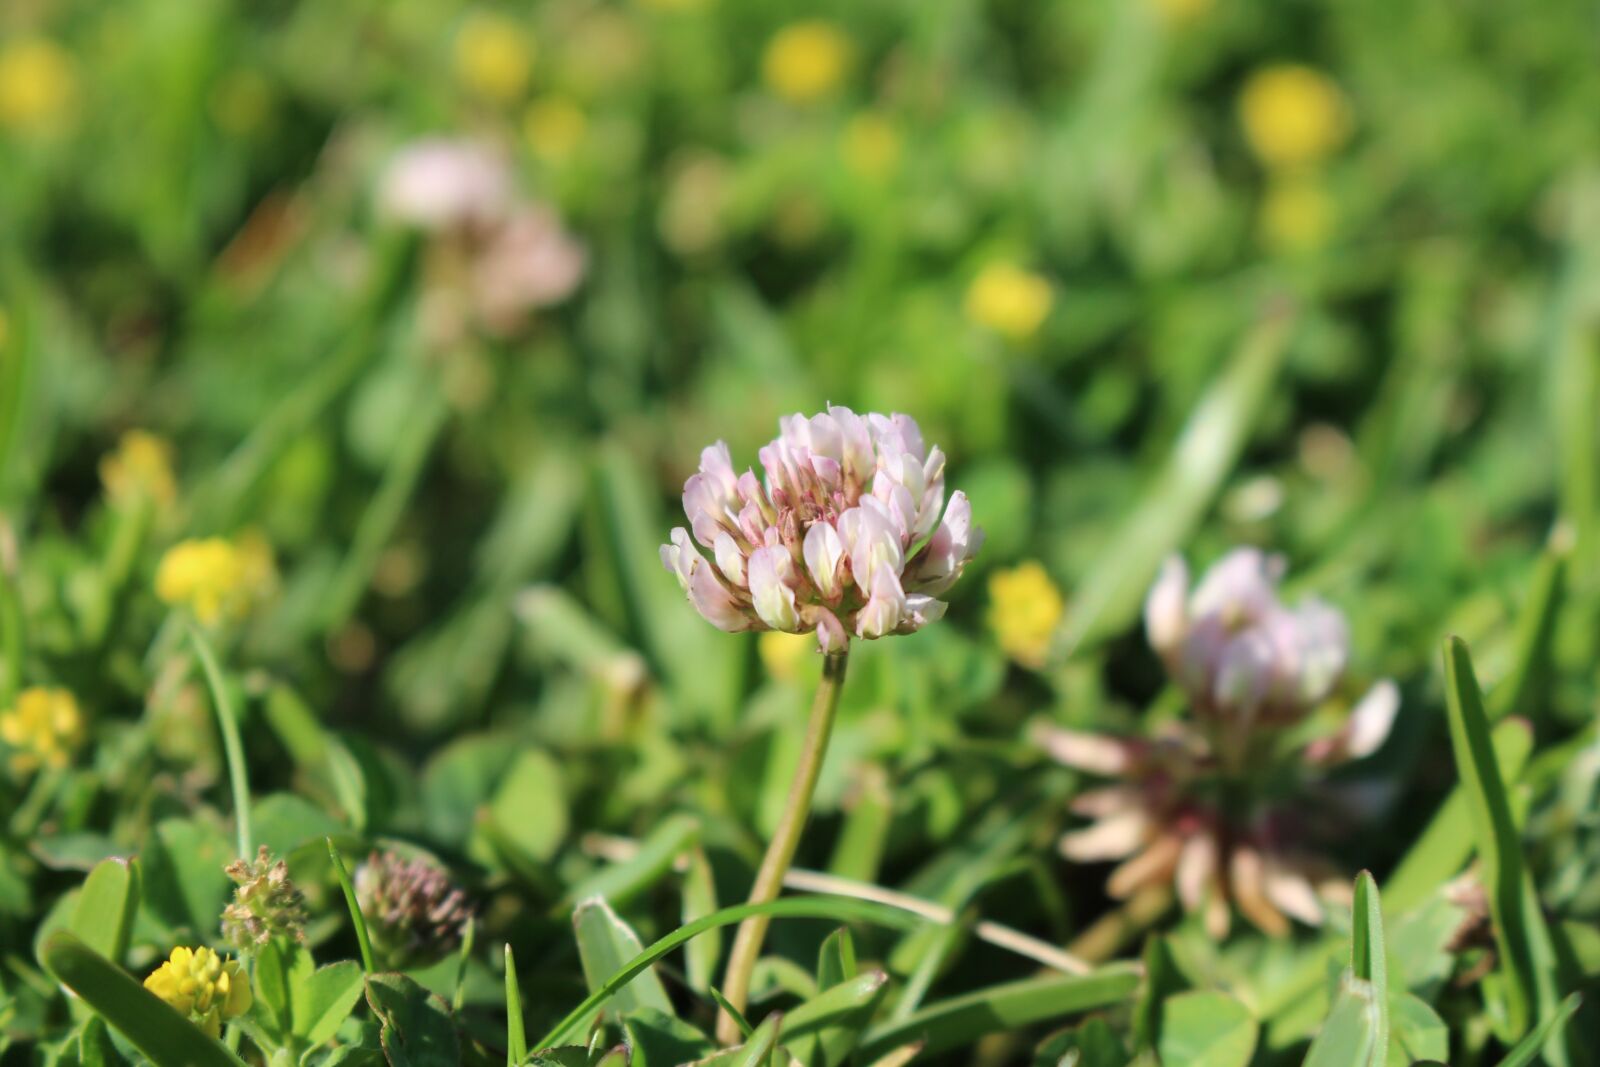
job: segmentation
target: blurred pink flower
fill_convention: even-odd
[[[562,302],[576,289],[586,271],[587,257],[586,249],[565,230],[555,213],[542,205],[520,205],[491,234],[473,265],[478,310],[483,319],[501,332],[516,328],[529,310]]]
[[[719,442],[703,450],[699,471],[686,482],[682,499],[694,541],[713,555],[708,561],[681,526],[661,549],[662,563],[676,575],[701,615],[722,630],[816,631],[823,651],[842,650],[851,635],[867,639],[914,631],[942,616],[947,605],[936,597],[950,588],[982,543],[982,531],[973,527],[967,496],[956,490],[945,507],[944,456],[938,447],[926,448],[916,422],[907,415],[858,414],[836,406],[809,418],[798,414],[780,420],[780,436],[759,451],[765,481],[749,470],[736,474],[727,445]]]
[[[473,141],[432,138],[411,143],[395,155],[384,172],[378,197],[381,210],[387,217],[404,224],[434,232],[492,224],[503,217],[512,204],[512,180],[506,159],[487,146]]]

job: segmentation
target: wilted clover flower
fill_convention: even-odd
[[[223,911],[222,927],[224,936],[242,951],[265,944],[274,938],[282,938],[301,943],[305,941],[304,927],[308,918],[303,896],[289,877],[286,864],[281,860],[273,861],[267,847],[262,845],[254,861],[237,860],[227,866],[226,873],[236,884],[234,899]]]
[[[241,1016],[251,1008],[253,1000],[248,977],[238,961],[223,958],[207,946],[197,948],[177,947],[159,968],[145,979],[145,987],[198,1025],[213,1038],[219,1036],[222,1022]]]
[[[1109,877],[1107,890],[1119,899],[1170,881],[1185,909],[1199,912],[1213,937],[1226,936],[1233,906],[1268,935],[1287,934],[1289,918],[1316,925],[1324,916],[1319,897],[1347,897],[1349,881],[1308,844],[1316,837],[1335,834],[1380,805],[1385,791],[1365,786],[1336,786],[1326,781],[1327,768],[1376,752],[1387,737],[1398,709],[1398,690],[1387,680],[1372,687],[1334,731],[1312,736],[1285,728],[1305,722],[1342,682],[1350,649],[1344,617],[1321,601],[1307,600],[1290,609],[1276,595],[1282,564],[1254,549],[1238,549],[1211,568],[1191,595],[1183,561],[1168,560],[1149,595],[1145,609],[1148,638],[1192,703],[1192,721],[1170,723],[1154,738],[1119,738],[1046,727],[1038,740],[1059,763],[1115,782],[1080,793],[1071,807],[1091,823],[1062,837],[1061,853],[1077,862],[1122,861]]]
[[[356,871],[354,882],[358,902],[367,923],[374,948],[390,967],[403,968],[425,965],[453,952],[460,944],[473,911],[465,891],[455,885],[446,872],[422,859],[412,859],[391,851],[373,854]]]
[[[704,557],[680,526],[660,554],[702,616],[726,632],[775,630],[798,633],[815,631],[823,651],[843,650],[850,634],[867,639],[914,631],[942,616],[947,604],[935,598],[951,587],[982,543],[982,531],[972,527],[970,502],[957,490],[944,507],[944,453],[925,447],[916,421],[904,414],[862,416],[836,405],[810,418],[798,414],[780,420],[781,435],[758,452],[766,476],[763,482],[750,470],[736,474],[727,445],[721,441],[703,450],[699,471],[686,481],[682,498],[695,542],[712,553],[714,564]]]

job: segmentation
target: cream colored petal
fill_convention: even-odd
[[[1060,851],[1066,858],[1081,862],[1092,862],[1120,859],[1134,853],[1149,835],[1150,822],[1145,812],[1136,810],[1124,812],[1099,821],[1084,829],[1065,834],[1060,841]]]

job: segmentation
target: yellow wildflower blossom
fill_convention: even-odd
[[[201,623],[212,624],[226,617],[238,617],[245,613],[251,600],[252,582],[259,579],[259,556],[253,561],[233,543],[223,538],[213,537],[183,541],[169,549],[158,565],[155,584],[157,595],[169,605],[187,607]]]
[[[779,31],[769,42],[763,56],[762,69],[764,81],[771,90],[791,103],[808,104],[824,98],[835,90],[843,80],[850,62],[852,49],[849,39],[833,24],[823,20],[809,19],[790,24]]]
[[[1011,263],[997,262],[986,266],[974,279],[966,292],[965,311],[969,319],[1015,341],[1024,340],[1036,333],[1049,313],[1054,299],[1050,282],[1042,276]]]
[[[1275,180],[1269,186],[1260,207],[1259,226],[1263,242],[1270,248],[1281,251],[1305,251],[1322,245],[1332,229],[1334,214],[1332,201],[1322,184],[1313,174]]]
[[[572,101],[564,97],[550,95],[539,98],[529,105],[524,115],[523,132],[531,148],[543,160],[559,163],[570,159],[581,145],[587,131],[587,119],[582,109]]]
[[[871,112],[865,112],[852,118],[845,128],[842,140],[842,154],[848,168],[862,177],[880,179],[892,173],[900,161],[902,147],[900,135],[891,121],[882,115]]]
[[[992,574],[988,583],[990,602],[988,621],[1003,651],[1019,663],[1038,670],[1044,664],[1053,635],[1061,620],[1065,607],[1062,595],[1040,562],[1029,560],[1015,567]]]
[[[148,500],[160,506],[169,506],[176,500],[177,489],[172,467],[172,447],[166,440],[142,430],[134,429],[123,433],[116,448],[101,459],[99,467],[100,477],[106,493],[113,503],[125,506]]]
[[[500,102],[514,101],[522,95],[528,83],[536,54],[534,41],[518,22],[504,16],[481,12],[468,17],[455,38],[454,58],[457,76],[461,83],[477,95]]]
[[[762,632],[758,638],[758,655],[767,674],[775,680],[792,681],[798,677],[802,665],[817,647],[815,639],[807,634],[795,634],[776,630]]]
[[[1256,156],[1269,167],[1301,167],[1317,163],[1338,149],[1347,140],[1351,122],[1346,101],[1338,87],[1324,74],[1306,66],[1281,63],[1258,70],[1247,81],[1239,99],[1239,113],[1246,137]]]
[[[19,693],[12,707],[0,714],[0,738],[11,751],[8,762],[13,773],[20,776],[30,773],[42,766],[59,769],[66,766],[86,736],[84,719],[75,698],[64,688],[31,687]]]
[[[205,945],[194,949],[180,946],[173,949],[168,960],[144,980],[144,986],[199,1026],[212,1037],[219,1036],[223,1022],[240,1016],[249,1010],[253,1001],[249,980],[238,960],[224,958]]]
[[[54,41],[40,37],[21,37],[0,46],[0,126],[20,130],[47,131],[62,125],[72,108],[77,92],[77,74],[74,58]]]

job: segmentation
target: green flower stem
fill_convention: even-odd
[[[365,973],[372,974],[376,972],[369,934],[351,879],[341,857],[331,837],[325,839],[334,870],[347,904],[355,930]]]
[[[239,858],[251,859],[253,836],[251,830],[249,784],[235,706],[213,649],[197,624],[191,619],[186,619],[189,636],[210,688],[223,741],[232,790],[237,834],[237,847]]]
[[[21,687],[26,650],[26,634],[17,576],[11,560],[0,559],[0,706],[9,706]],[[8,546],[0,542],[0,557],[8,555]],[[0,528],[0,539],[11,537],[10,530]]]
[[[847,663],[847,650],[826,655],[822,675],[817,689],[800,758],[782,814],[755,879],[748,903],[761,904],[776,899],[793,859],[807,818],[835,719]],[[722,991],[728,1002],[740,1013],[747,1007],[750,980],[771,919],[767,915],[751,916],[740,925],[731,951]],[[717,1035],[724,1044],[733,1045],[742,1039],[735,1016],[724,1010],[718,1013]]]

